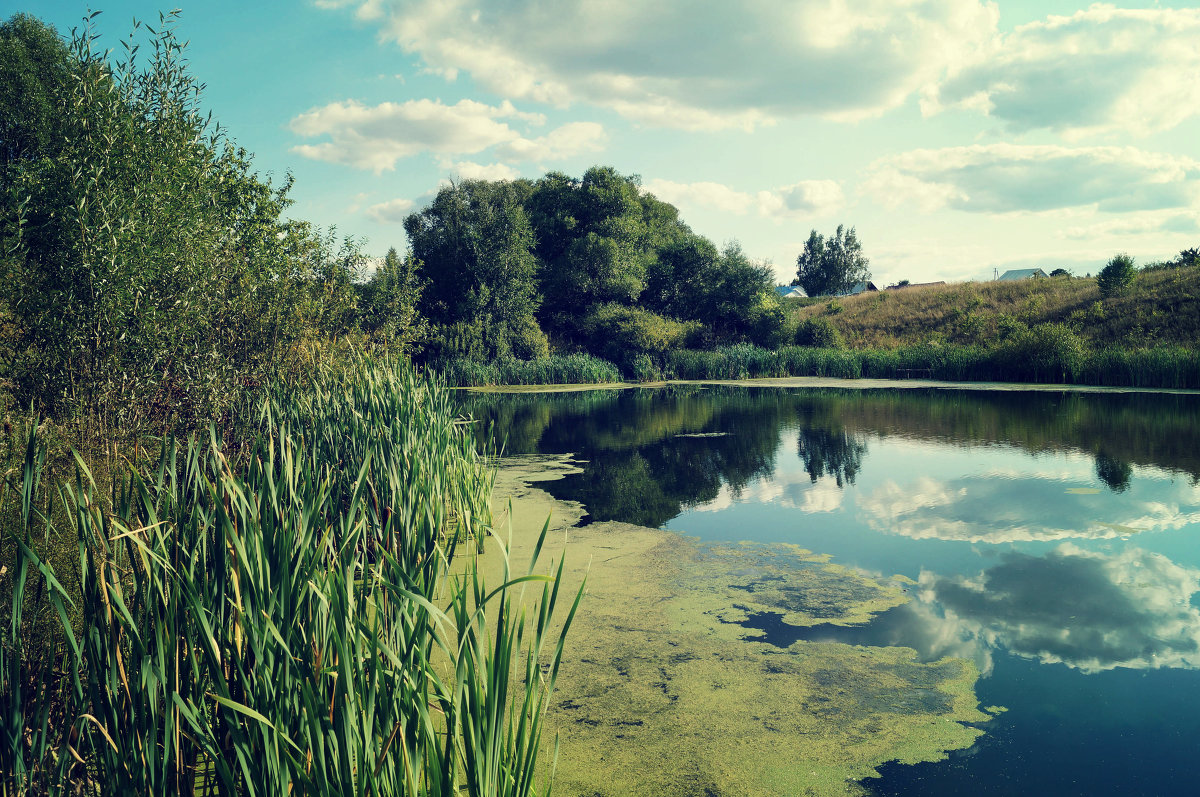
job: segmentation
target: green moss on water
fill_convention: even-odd
[[[569,636],[543,751],[548,763],[553,754],[552,733],[561,737],[554,791],[560,795],[821,795],[865,793],[858,783],[887,761],[910,763],[942,759],[947,751],[969,747],[983,731],[970,725],[990,718],[978,709],[974,686],[980,674],[963,658],[921,664],[911,649],[800,641],[785,649],[749,639],[739,622],[756,612],[775,612],[789,624],[858,623],[907,600],[904,579],[878,579],[794,546],[708,546],[674,533],[617,523],[571,527],[582,510],[578,505],[560,504],[528,483],[539,474],[537,461],[526,459],[519,471],[501,472],[497,493],[514,495],[514,555],[520,558],[522,543],[553,509],[553,545],[565,545],[570,583],[577,583],[590,562],[587,592]],[[569,460],[552,457],[541,475],[567,473]]]

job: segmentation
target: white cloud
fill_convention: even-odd
[[[1101,237],[1143,235],[1160,235],[1166,233],[1193,234],[1200,231],[1200,214],[1190,213],[1180,213],[1174,211],[1166,213],[1156,212],[1136,214],[1093,224],[1068,227],[1060,231],[1060,237],[1075,240],[1091,240]]]
[[[448,160],[439,164],[441,169],[456,179],[469,180],[479,179],[492,181],[507,180],[514,180],[520,176],[519,171],[507,164],[496,162],[486,165],[468,161],[453,162]]]
[[[324,142],[294,146],[293,151],[310,158],[344,164],[380,172],[393,169],[398,160],[426,152],[447,156],[476,153],[495,147],[504,159],[557,159],[601,147],[605,139],[604,130],[596,123],[570,123],[536,139],[527,139],[507,123],[510,119],[533,125],[545,124],[545,116],[522,112],[506,101],[497,107],[466,99],[450,106],[434,100],[422,99],[368,106],[354,101],[332,103],[297,116],[289,123],[293,132],[306,137],[328,137]]]
[[[951,106],[979,111],[1003,121],[1011,129],[1019,131],[1041,128],[1055,129],[1073,137],[1112,131],[1129,131],[1139,135],[1173,127],[1200,110],[1200,9],[1120,9],[1110,5],[1095,4],[1070,16],[1050,16],[1046,20],[1022,25],[990,47],[981,48],[977,62],[965,67],[925,94],[921,109],[929,115]]]
[[[592,122],[572,122],[555,129],[546,135],[535,139],[517,138],[502,144],[497,150],[497,154],[504,158],[527,161],[548,160],[558,160],[582,153],[602,150],[607,142],[607,135],[600,124]]]
[[[398,198],[371,206],[366,210],[366,214],[371,218],[380,223],[401,223],[406,215],[410,212],[414,205],[414,201],[404,198]]]
[[[1194,203],[1200,188],[1200,162],[1187,157],[1146,152],[1132,147],[1067,147],[1052,145],[1020,145],[1003,143],[928,150],[916,150],[876,161],[869,169],[863,189],[886,206],[916,205],[927,211],[944,208],[987,213],[1036,212],[1085,207],[1105,212],[1126,212],[1188,207]]]
[[[839,183],[831,180],[803,181],[776,189],[758,191],[754,194],[737,190],[720,183],[707,182],[682,183],[661,179],[654,179],[645,184],[645,189],[659,198],[683,208],[705,208],[743,216],[753,211],[764,217],[782,220],[800,217],[822,216],[838,211],[844,204],[844,195]]]
[[[844,205],[844,194],[839,183],[832,180],[812,180],[797,183],[769,191],[759,192],[758,197],[759,210],[762,215],[782,219],[818,215],[827,215],[841,209]]]
[[[853,119],[879,115],[968,61],[995,36],[998,13],[994,5],[980,0],[859,0],[851,5],[841,0],[758,0],[748,3],[675,4],[624,0],[567,0],[552,4],[523,0],[483,6],[459,0],[397,0],[389,4],[380,20],[383,36],[421,59],[427,68],[451,81],[468,72],[476,85],[500,95],[563,106],[577,101],[600,105],[643,123],[693,129],[755,126],[784,115],[807,114]],[[359,17],[373,17],[381,9],[376,0],[359,7]]]
[[[678,206],[687,206],[707,208],[740,215],[744,215],[754,207],[755,201],[753,196],[716,182],[681,183],[662,179],[654,179],[647,182],[644,187],[646,191],[665,201]]]

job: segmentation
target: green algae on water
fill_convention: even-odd
[[[525,458],[517,471],[501,471],[496,493],[513,495],[514,556],[521,557],[521,542],[552,513],[555,543],[565,545],[567,590],[588,570],[587,593],[569,634],[543,747],[548,767],[554,754],[549,734],[560,735],[554,789],[558,795],[806,795],[865,794],[858,782],[888,760],[909,763],[940,760],[951,750],[968,748],[983,731],[973,725],[991,718],[979,709],[973,688],[980,674],[973,663],[956,657],[922,664],[911,649],[799,641],[785,648],[750,639],[739,622],[755,612],[775,612],[791,625],[860,623],[907,600],[905,578],[882,579],[831,563],[828,558],[793,546],[747,544],[731,546],[705,545],[676,533],[613,522],[574,527],[584,508],[559,502],[529,484],[536,478],[555,478],[570,470],[569,457],[545,458],[542,473],[534,458]]]

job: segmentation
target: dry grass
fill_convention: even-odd
[[[1151,345],[1172,344],[1190,346],[1200,337],[1200,268],[1179,268],[1140,273],[1131,291],[1125,296],[1101,299],[1094,278],[1058,278],[1012,282],[973,282],[913,288],[860,295],[800,307],[793,312],[797,320],[824,315],[835,325],[852,348],[894,348],[935,340],[972,344],[991,344],[1002,338],[1009,319],[1033,326],[1046,323],[1066,323],[1093,346],[1115,345],[1139,348]]]

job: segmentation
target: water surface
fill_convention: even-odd
[[[975,687],[981,705],[1004,707],[973,746],[937,763],[887,766],[865,785],[877,794],[1190,794],[1200,772],[1194,753],[1200,720],[1200,396],[1185,395],[678,387],[569,394],[471,397],[472,413],[492,424],[508,453],[574,454],[584,472],[543,486],[558,498],[581,502],[592,521],[614,520],[679,531],[703,541],[786,543],[831,556],[833,562],[887,577],[911,578],[910,600],[858,626],[790,624],[777,612],[759,611],[737,618],[746,639],[786,647],[801,639],[914,649],[921,662],[957,657],[973,660],[983,675]]]

